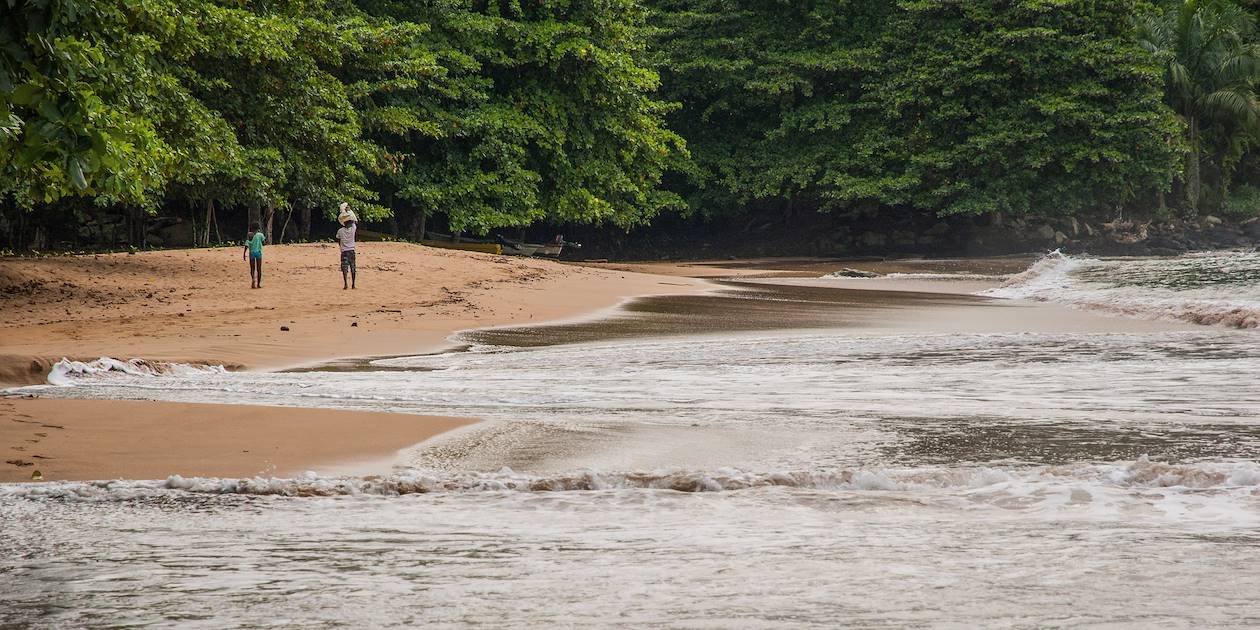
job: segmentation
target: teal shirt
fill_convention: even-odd
[[[261,257],[262,253],[262,248],[265,238],[264,234],[260,231],[254,233],[247,242],[249,248],[250,254],[257,257]]]

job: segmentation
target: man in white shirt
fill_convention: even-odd
[[[341,263],[341,269],[343,276],[343,289],[354,289],[356,276],[356,247],[355,236],[357,230],[355,216],[353,212],[346,210],[347,204],[343,203],[341,207],[342,211],[338,218],[342,224],[336,235],[340,247]]]

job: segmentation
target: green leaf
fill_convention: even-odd
[[[38,105],[38,110],[41,116],[50,121],[57,122],[61,122],[61,113],[54,101],[48,98],[43,98]]]
[[[38,85],[29,83],[25,83],[16,88],[10,98],[12,102],[19,105],[28,106],[32,105],[35,99],[41,91]]]

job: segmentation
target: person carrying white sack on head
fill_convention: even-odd
[[[353,211],[348,209],[348,203],[343,201],[340,205],[340,212],[338,216],[338,221],[342,226],[337,232],[336,236],[340,247],[341,270],[343,275],[343,289],[354,289],[356,277],[356,246],[357,216]]]

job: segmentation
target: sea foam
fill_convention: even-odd
[[[84,377],[93,377],[111,374],[123,374],[132,376],[153,377],[168,375],[177,376],[189,376],[197,374],[212,374],[225,373],[226,369],[221,365],[195,365],[182,363],[162,362],[136,358],[125,361],[108,357],[102,357],[94,361],[86,362],[63,358],[52,366],[47,377],[48,384],[60,386],[72,386]]]
[[[993,466],[760,471],[726,467],[714,469],[668,469],[644,471],[609,471],[581,470],[543,474],[517,472],[507,468],[491,472],[447,472],[413,469],[403,470],[387,476],[334,477],[308,472],[293,478],[207,478],[173,475],[164,480],[67,482],[0,485],[0,497],[56,497],[108,500],[166,491],[206,494],[278,495],[291,497],[468,493],[540,493],[624,490],[661,490],[688,493],[727,493],[775,487],[839,492],[958,493],[995,489],[1018,495],[1074,488],[1147,492],[1156,490],[1197,491],[1242,491],[1243,496],[1260,496],[1260,463],[1248,461],[1169,463],[1152,460],[1144,456],[1135,460],[1103,463],[1024,467],[997,467]]]

